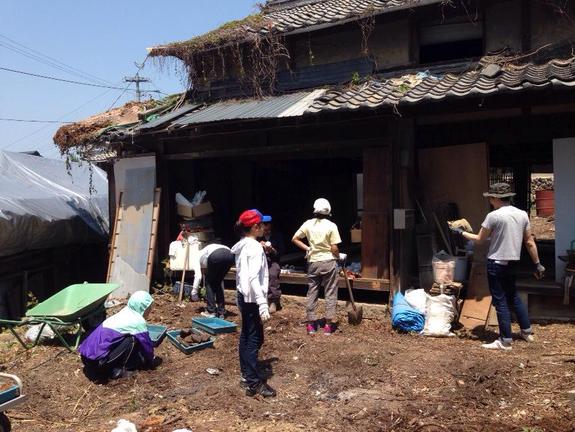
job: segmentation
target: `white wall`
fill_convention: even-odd
[[[561,281],[564,275],[565,263],[557,258],[560,255],[565,255],[570,246],[571,241],[575,239],[575,138],[555,139],[553,143],[554,174],[556,226],[556,280]]]

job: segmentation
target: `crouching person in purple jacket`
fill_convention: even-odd
[[[126,307],[107,319],[94,330],[82,343],[79,348],[84,368],[84,372],[88,379],[95,381],[106,381],[110,379],[116,379],[129,375],[128,371],[154,368],[161,363],[161,358],[154,356],[154,348],[147,329],[146,318],[150,312],[153,299],[151,295],[144,291],[136,291],[131,296]]]

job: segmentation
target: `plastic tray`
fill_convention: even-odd
[[[158,325],[148,324],[147,327],[150,337],[154,346],[154,347],[158,347],[163,341],[166,335],[167,331],[167,327],[162,325]]]
[[[214,335],[218,334],[235,332],[237,325],[233,323],[220,318],[212,317],[196,317],[192,319],[192,324],[193,326],[205,331],[210,334]]]
[[[12,386],[0,392],[0,404],[3,404],[19,397],[20,395],[20,389],[18,385],[12,385]]]
[[[215,339],[214,337],[211,337],[209,341],[193,345],[189,345],[184,343],[177,339],[180,333],[180,330],[173,330],[167,332],[167,336],[171,343],[177,347],[181,351],[186,354],[190,354],[197,351],[210,347],[213,347]],[[197,334],[203,333],[201,330],[195,329],[191,329]]]

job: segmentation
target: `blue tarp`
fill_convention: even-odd
[[[412,307],[409,304],[402,293],[398,291],[394,296],[392,312],[392,326],[397,329],[408,332],[419,332],[423,330],[425,322],[425,316]]]

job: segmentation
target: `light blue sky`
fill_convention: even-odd
[[[16,48],[31,53],[16,42],[114,85],[124,88],[123,77],[137,72],[134,62],[142,62],[146,55],[146,47],[189,38],[210,30],[230,20],[241,18],[256,11],[255,0],[170,0],[166,1],[58,0],[54,1],[36,0],[0,0],[0,67],[80,81],[89,82],[90,77],[72,75],[27,57],[6,47]],[[107,110],[122,91],[68,84],[20,75],[0,70],[0,118],[74,121]],[[60,125],[52,124],[0,121],[0,148],[13,151],[38,150],[47,157],[57,157],[59,153],[51,138]],[[162,70],[149,60],[141,74],[152,79],[154,83],[142,85],[169,93],[180,92],[185,86],[173,67]],[[118,106],[135,97],[134,92],[129,91],[116,102]]]

